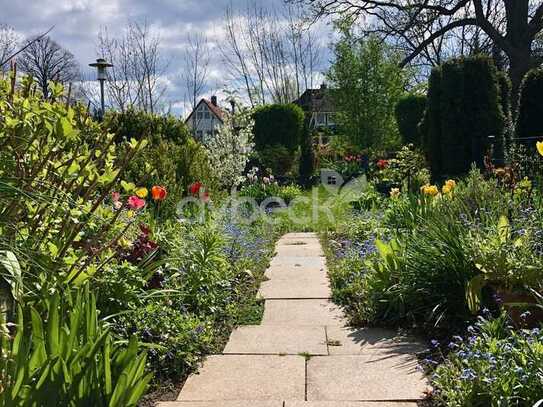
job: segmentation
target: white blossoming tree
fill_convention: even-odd
[[[235,114],[225,113],[223,126],[214,137],[210,138],[206,145],[211,166],[217,177],[220,186],[227,189],[237,186],[243,179],[242,175],[254,147],[253,138],[253,133],[254,121],[251,116],[251,112],[249,109],[239,108],[240,104],[238,102]]]

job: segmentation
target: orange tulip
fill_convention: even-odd
[[[158,201],[164,201],[167,195],[167,189],[161,186],[153,186],[151,190],[152,198],[153,200]]]

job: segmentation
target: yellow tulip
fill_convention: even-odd
[[[144,199],[148,196],[148,192],[147,188],[143,187],[136,189],[136,194],[139,198]]]
[[[401,193],[399,188],[392,188],[390,191],[390,197],[392,198],[396,198],[400,196],[400,192]]]
[[[445,185],[449,187],[450,190],[453,190],[456,186],[456,181],[454,180],[450,179],[445,182]]]
[[[449,194],[452,190],[451,186],[447,184],[445,184],[442,188],[442,193],[445,194]]]
[[[432,196],[432,197],[438,195],[439,193],[438,187],[435,185],[427,185],[423,187],[422,190],[425,195]]]
[[[537,142],[536,145],[537,149],[539,153],[539,154],[543,156],[543,141],[539,142]]]

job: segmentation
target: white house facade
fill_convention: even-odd
[[[201,99],[194,110],[190,114],[185,121],[186,124],[195,138],[204,143],[218,131],[222,126],[224,121],[222,109],[218,106],[216,97],[212,95],[211,100]]]

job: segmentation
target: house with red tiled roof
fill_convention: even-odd
[[[200,141],[205,142],[217,132],[224,123],[224,112],[218,105],[216,96],[212,96],[210,100],[202,98],[195,108],[190,114],[185,121],[186,124],[195,138]]]

